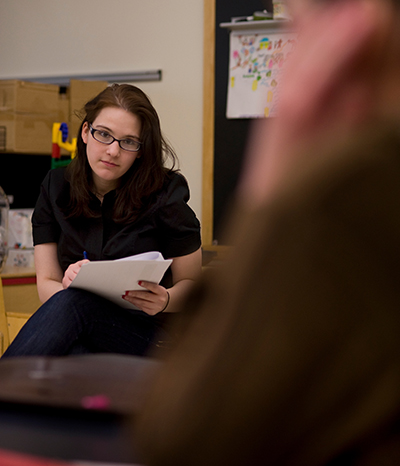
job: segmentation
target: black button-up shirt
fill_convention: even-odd
[[[201,245],[199,220],[187,203],[189,199],[189,190],[185,177],[176,173],[167,178],[163,188],[150,208],[134,222],[122,224],[113,221],[112,216],[115,199],[115,190],[106,194],[102,204],[94,194],[91,201],[93,210],[98,212],[99,216],[95,218],[66,218],[64,210],[69,200],[70,185],[65,176],[65,168],[57,168],[49,171],[42,184],[40,194],[32,218],[34,245],[46,243],[58,243],[58,257],[61,268],[64,272],[70,264],[82,259],[85,250],[90,260],[110,260],[150,251],[160,251],[166,259],[185,255],[196,251]],[[165,286],[172,286],[169,270],[161,283]]]

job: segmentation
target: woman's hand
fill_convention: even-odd
[[[74,279],[78,273],[83,264],[84,264],[90,261],[86,259],[79,261],[70,265],[66,270],[63,277],[62,282],[63,289],[64,289],[68,288],[71,283]]]
[[[173,281],[173,286],[167,290],[163,286],[147,281],[140,281],[139,284],[144,290],[131,290],[126,292],[123,298],[147,314],[153,316],[163,311],[170,312],[176,312],[180,310],[179,304],[187,294],[193,285],[194,281],[198,278],[201,272],[202,255],[201,248],[196,251],[184,256],[174,257],[171,266]]]
[[[169,293],[166,288],[154,283],[140,280],[139,285],[145,289],[143,290],[133,290],[127,291],[123,298],[147,314],[153,316],[166,309],[169,303]]]

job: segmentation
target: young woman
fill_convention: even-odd
[[[84,106],[85,115],[78,135],[77,154],[68,167],[50,171],[43,182],[32,220],[38,292],[43,304],[26,324],[3,357],[29,355],[63,355],[87,352],[109,352],[142,355],[154,346],[164,346],[171,339],[168,330],[172,305],[186,292],[201,270],[200,225],[194,213],[187,204],[189,192],[186,180],[174,169],[176,158],[172,149],[163,138],[157,113],[145,94],[135,86],[113,84]],[[126,290],[124,299],[135,305],[139,311],[122,308],[94,294],[68,287],[86,260],[82,258],[85,250],[89,260],[109,260],[154,250],[160,251],[165,258],[172,258],[173,262],[159,285],[141,280],[141,291]],[[173,168],[165,168],[168,157]]]

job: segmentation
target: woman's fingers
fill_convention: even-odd
[[[127,291],[123,297],[123,298],[137,307],[144,312],[150,315],[154,315],[164,310],[169,301],[169,294],[165,288],[157,284],[150,282],[140,281],[139,284],[145,290],[135,290]]]

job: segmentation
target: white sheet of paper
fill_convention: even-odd
[[[165,260],[160,252],[148,252],[115,260],[103,261],[91,261],[83,265],[75,278],[70,285],[70,287],[83,289],[92,292],[109,300],[125,308],[135,309],[137,308],[122,298],[126,291],[131,290],[145,290],[138,285],[138,281],[142,280],[156,283],[160,282],[165,272],[172,262],[172,259]]]

